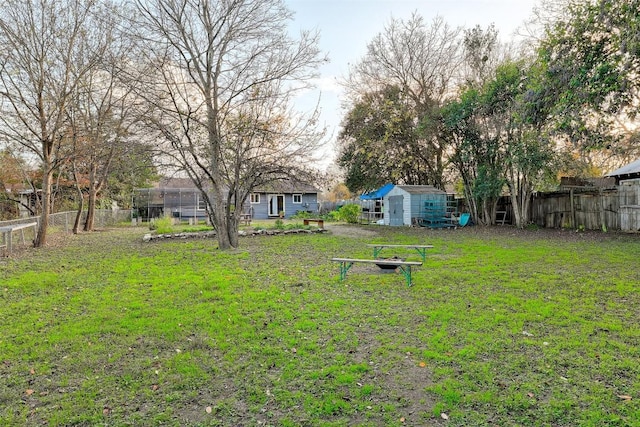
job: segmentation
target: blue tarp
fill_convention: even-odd
[[[361,201],[362,200],[373,200],[382,198],[395,186],[393,185],[395,184],[389,183],[372,192],[367,193],[360,196]]]

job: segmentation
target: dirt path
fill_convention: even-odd
[[[378,235],[379,233],[373,229],[367,228],[360,226],[352,226],[344,224],[329,224],[325,223],[325,229],[334,234],[339,236],[358,237],[373,237]]]

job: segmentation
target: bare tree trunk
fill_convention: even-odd
[[[528,191],[524,197],[523,196],[522,205],[522,223],[523,227],[527,225],[530,221],[530,203],[532,195],[532,191]]]
[[[45,165],[42,184],[41,205],[42,209],[39,224],[38,233],[34,241],[34,247],[42,247],[46,245],[47,239],[47,234],[49,222],[49,218],[51,199],[51,184],[53,173],[48,161],[45,161]]]
[[[524,228],[529,220],[529,216],[528,212],[529,206],[529,201],[531,194],[531,189],[528,180],[524,177],[514,178],[512,174],[511,180],[507,183],[510,191],[510,199],[512,204],[512,208],[515,226],[518,228]]]
[[[84,231],[93,231],[94,227],[95,212],[96,208],[97,198],[97,192],[94,186],[90,183],[89,189],[87,214],[84,226]]]
[[[74,161],[73,166],[73,171],[75,184],[78,194],[79,200],[78,204],[78,208],[74,222],[73,229],[73,234],[78,234],[79,227],[81,218],[82,212],[84,208],[84,199],[83,195],[82,190],[79,183],[76,165]]]
[[[234,248],[238,248],[239,246],[238,226],[239,222],[240,209],[236,209],[233,213],[229,213],[228,216],[229,220],[227,224],[227,231],[229,238],[230,245]]]
[[[81,190],[79,193],[80,198],[79,196],[78,210],[77,210],[75,218],[72,232],[74,233],[72,234],[78,234],[81,218],[84,207],[84,201],[83,196]]]
[[[96,166],[94,162],[90,166],[89,174],[88,203],[88,207],[87,214],[84,226],[84,231],[92,231],[94,222],[95,210],[95,206],[97,198],[96,182]]]
[[[522,223],[523,221],[521,213],[521,206],[519,200],[520,198],[515,189],[510,188],[510,194],[511,192],[510,198],[512,205],[512,210],[515,226],[519,228],[523,228]]]
[[[470,191],[470,185],[465,181],[464,186],[465,197],[467,201],[467,205],[473,221],[477,224],[480,224],[479,211],[477,201],[473,196]]]
[[[222,197],[215,197],[215,199],[213,212],[214,222],[219,249],[226,250],[238,247],[232,245],[231,239],[229,235],[228,223],[224,203]]]
[[[481,203],[481,211],[479,211],[479,215],[478,220],[479,224],[484,225],[496,225],[496,217],[497,205],[498,201],[495,197],[490,199],[483,199]]]

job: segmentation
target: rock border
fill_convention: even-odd
[[[298,234],[314,234],[327,232],[327,230],[323,228],[313,229],[314,230],[302,229],[281,230],[277,229],[265,229],[246,231],[248,230],[239,230],[238,233],[239,237],[273,236],[277,235]],[[214,238],[216,235],[215,229],[214,231],[198,232],[166,233],[168,234],[154,234],[148,233],[144,235],[143,240],[144,242],[148,242],[156,240],[177,239],[199,239]]]

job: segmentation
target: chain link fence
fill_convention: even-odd
[[[131,210],[127,209],[104,209],[95,211],[94,227],[99,228],[117,225],[118,224],[131,221]],[[54,229],[68,233],[72,232],[73,226],[77,213],[76,211],[69,211],[50,214],[49,219],[49,226]],[[19,219],[0,222],[0,227],[13,226],[34,222],[40,222],[40,216],[33,216]],[[84,224],[87,213],[83,212],[80,224]]]

